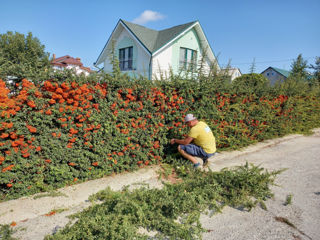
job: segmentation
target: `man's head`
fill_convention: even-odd
[[[195,125],[198,121],[194,115],[192,114],[188,114],[185,116],[185,120],[184,121],[187,125],[191,127]]]

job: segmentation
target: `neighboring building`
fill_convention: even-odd
[[[114,56],[119,58],[120,70],[131,75],[142,75],[151,79],[158,78],[162,75],[169,76],[171,72],[177,74],[184,70],[195,70],[201,63],[205,72],[209,72],[210,68],[214,65],[220,70],[218,63],[199,22],[196,21],[166,29],[159,31],[154,30],[138,25],[120,19],[99,56],[94,64],[96,66],[103,64],[103,68],[105,72],[112,72],[112,66],[111,62],[113,49],[114,49]]]
[[[235,78],[236,78],[241,76],[242,74],[239,68],[229,68],[225,69],[221,69],[220,73],[223,75],[231,76],[230,77],[232,82]]]
[[[82,63],[80,58],[75,58],[71,57],[68,55],[61,57],[57,58],[56,59],[55,54],[53,54],[53,58],[51,62],[51,65],[53,65],[53,68],[58,70],[69,69],[74,69],[76,74],[79,75],[82,73],[86,76],[87,76],[91,73],[91,69],[88,67],[84,67]]]
[[[277,68],[271,67],[269,67],[261,73],[263,75],[269,80],[271,85],[273,85],[277,82],[282,82],[287,79],[290,73],[289,71]]]

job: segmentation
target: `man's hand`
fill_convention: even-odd
[[[179,140],[181,139],[171,139],[170,142],[172,144],[176,143],[178,144],[185,145],[190,144],[193,140],[193,138],[188,136],[184,139]]]

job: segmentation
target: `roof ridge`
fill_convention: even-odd
[[[288,77],[290,75],[291,71],[287,70],[274,67],[269,66],[271,67],[270,68],[274,69],[274,70],[283,75],[286,77]]]
[[[274,69],[281,70],[288,71],[288,70],[280,68],[274,67],[270,67]]]
[[[190,22],[182,24],[181,24],[168,28],[161,30],[158,32],[163,32],[164,31],[173,29],[179,27],[183,26],[190,25],[190,26],[199,21],[196,21],[198,20]]]
[[[67,57],[71,57],[68,55],[64,55],[66,56],[63,56],[53,59],[53,62],[58,61],[59,61],[69,58]]]
[[[147,50],[151,53],[153,49],[156,42],[157,36],[158,38],[159,31],[152,29],[148,28],[144,26],[126,21],[122,19],[120,19],[120,20],[142,44]],[[147,40],[146,38],[147,35]]]
[[[155,46],[153,50],[154,50],[153,52],[157,51],[177,37],[182,33],[193,25],[199,21],[193,21],[188,23],[178,25],[159,31],[159,35],[157,36],[157,40]]]
[[[138,24],[132,23],[122,19],[119,20],[127,27],[144,46],[148,49],[150,53],[154,52],[159,49],[172,40],[184,31],[189,27],[198,22],[199,21],[194,21],[178,25],[158,31]]]
[[[146,27],[145,26],[134,23],[121,19],[120,20],[126,24],[128,23],[132,25],[139,26],[137,27],[146,28],[144,29],[149,30],[157,32],[159,31]]]
[[[192,21],[187,23],[181,24],[171,27],[160,30],[157,30],[146,27],[142,25],[131,22],[121,19],[120,19],[122,22],[127,23],[140,27],[145,28],[145,29],[157,32],[160,32],[171,29],[185,25],[190,25],[195,23],[199,21],[198,20]]]

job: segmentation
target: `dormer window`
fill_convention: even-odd
[[[119,49],[119,62],[120,70],[123,71],[131,70],[133,69],[132,65],[133,55],[133,47],[129,47],[125,48]]]

